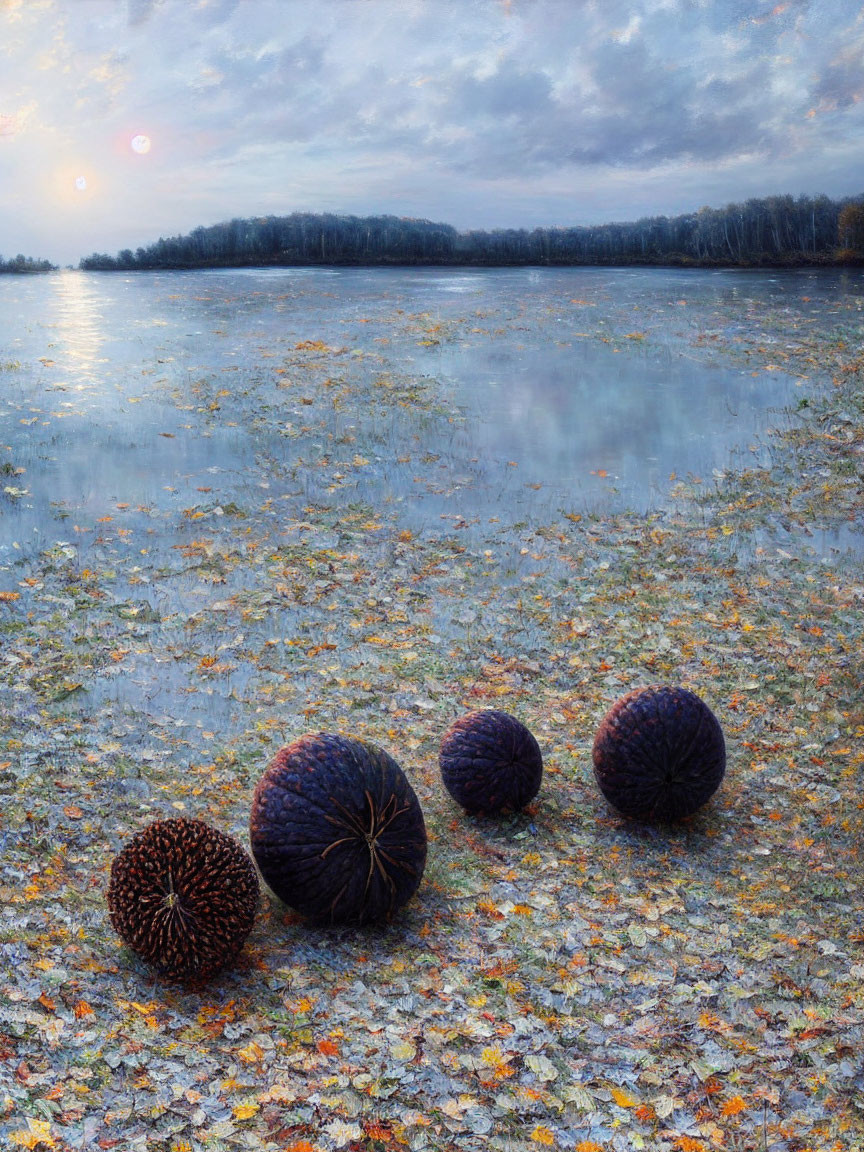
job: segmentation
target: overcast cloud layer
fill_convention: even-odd
[[[564,225],[674,213],[758,195],[823,191],[833,196],[864,193],[864,8],[847,0],[764,2],[757,0],[473,0],[0,0],[0,249],[71,262],[94,250],[116,251],[224,219],[301,210],[420,216],[468,227]],[[149,137],[150,151],[137,154],[129,145],[135,134]]]

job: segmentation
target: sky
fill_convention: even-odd
[[[67,265],[94,251],[113,253],[226,219],[307,211],[421,217],[468,228],[569,226],[684,212],[764,195],[818,193],[839,197],[864,194],[864,5],[852,0],[310,0],[0,0],[0,255],[23,253]]]

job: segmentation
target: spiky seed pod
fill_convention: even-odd
[[[112,863],[107,900],[112,925],[125,943],[167,978],[198,982],[208,979],[234,959],[252,928],[259,896],[258,878],[252,860],[237,840],[197,819],[175,818],[156,821],[134,836]]]
[[[454,799],[471,813],[493,814],[520,809],[538,793],[542,777],[542,756],[536,740],[528,728],[508,713],[492,709],[482,709],[467,713],[453,723],[444,736],[439,753],[439,765],[445,786]]]
[[[385,921],[413,895],[419,885],[425,865],[427,840],[421,806],[402,769],[387,753],[371,743],[333,733],[307,734],[277,752],[255,788],[250,821],[251,848],[264,880],[280,899],[306,917],[322,922],[356,924]]]
[[[691,815],[709,800],[723,780],[726,759],[724,738],[720,724],[708,706],[695,693],[680,687],[663,686],[638,689],[626,694],[615,703],[598,728],[593,748],[593,763],[596,780],[606,799],[623,815],[647,821],[668,822]]]

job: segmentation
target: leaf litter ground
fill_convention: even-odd
[[[742,459],[710,479],[672,480],[661,508],[588,514],[514,479],[519,463],[474,461],[455,438],[465,414],[422,356],[497,336],[526,322],[519,312],[479,317],[459,300],[442,319],[377,302],[340,341],[315,330],[258,346],[253,371],[189,372],[186,364],[148,365],[130,400],[159,409],[162,442],[182,454],[252,433],[245,467],[224,472],[217,449],[156,500],[54,501],[55,531],[19,545],[0,570],[3,967],[0,995],[0,1133],[9,1147],[72,1149],[458,1149],[849,1149],[864,1143],[860,775],[863,761],[861,540],[864,421],[860,296],[818,310],[803,296],[749,318],[733,300],[693,309],[684,326],[681,354],[796,379],[799,411],[782,417],[759,466]],[[253,784],[277,747],[307,730],[341,730],[380,743],[404,766],[426,812],[430,857],[420,893],[387,930],[352,933],[310,929],[268,895],[238,966],[198,992],[159,982],[115,939],[103,900],[111,859],[133,832],[157,816],[196,815],[245,840]],[[727,737],[728,776],[713,803],[681,827],[654,829],[622,821],[603,803],[590,774],[593,731],[622,692],[646,683],[685,683],[716,711]],[[527,813],[497,821],[465,817],[446,796],[437,773],[437,748],[446,726],[466,708],[491,705],[513,712],[534,731],[545,756],[544,787]],[[603,326],[591,327],[591,299],[560,302],[577,340],[611,343],[623,356],[659,337],[667,316],[643,301],[638,324],[606,303]],[[21,470],[9,445],[5,513],[21,515],[38,496],[38,465]],[[212,291],[214,341],[233,302]],[[349,338],[361,322],[381,332],[358,350]],[[13,383],[28,367],[10,359],[3,369]]]

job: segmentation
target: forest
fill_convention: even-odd
[[[30,273],[55,271],[57,266],[46,260],[38,260],[19,253],[13,258],[5,261],[0,255],[0,274],[7,273]]]
[[[459,231],[448,224],[386,215],[367,217],[296,212],[289,215],[239,219],[194,229],[189,235],[163,238],[144,248],[122,250],[115,256],[95,253],[80,260],[82,270],[119,270],[280,265],[600,265],[649,264],[691,266],[795,266],[805,264],[855,264],[864,262],[864,198],[833,200],[827,196],[783,195],[730,204],[723,208],[704,207],[685,215],[646,217],[633,222],[571,227]]]

